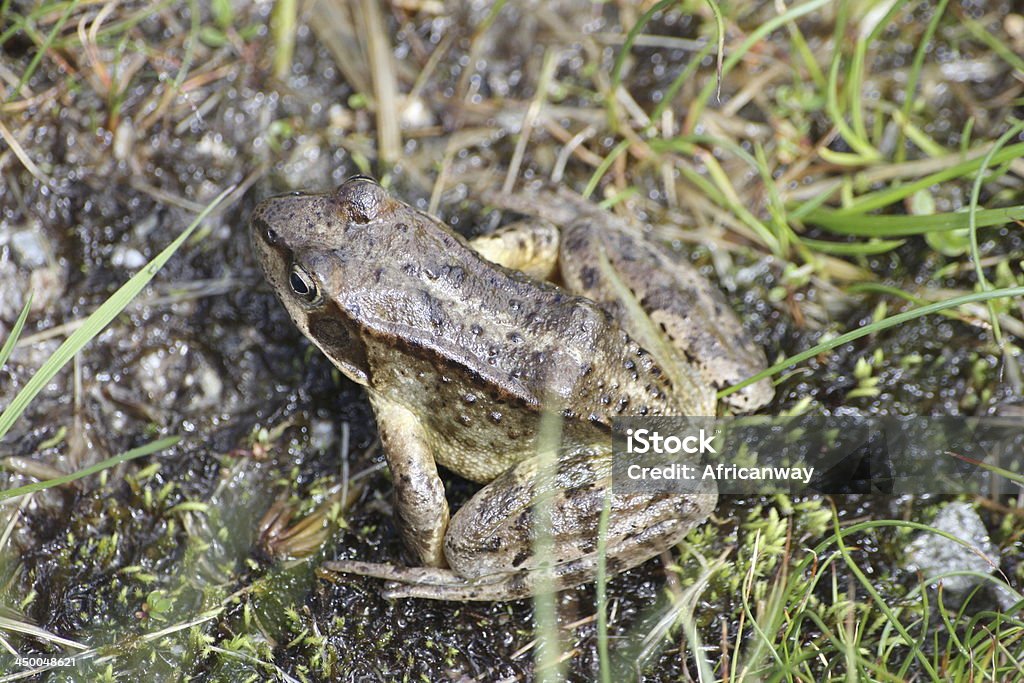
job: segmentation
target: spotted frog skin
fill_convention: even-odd
[[[605,561],[610,574],[635,566],[673,545],[711,513],[717,494],[713,487],[684,495],[663,493],[611,495],[611,424],[614,417],[632,415],[714,415],[716,389],[762,370],[766,362],[718,291],[688,265],[674,260],[619,219],[571,193],[495,198],[492,202],[530,216],[531,220],[470,244],[440,221],[392,197],[374,180],[357,175],[329,193],[297,193],[270,198],[257,207],[250,220],[251,240],[266,277],[301,331],[349,378],[367,388],[394,483],[396,523],[418,567],[350,561],[326,563],[329,570],[386,578],[385,596],[460,600],[504,600],[527,596],[542,586],[558,589],[593,580],[598,561],[596,528],[607,495],[611,498]],[[485,486],[451,518],[437,465]],[[536,502],[543,498],[550,512],[551,557],[536,556]],[[771,384],[758,383],[735,395],[734,410],[752,410],[772,398]],[[561,434],[556,448],[538,451],[542,417],[554,415]],[[550,273],[558,261],[563,288],[538,279]]]

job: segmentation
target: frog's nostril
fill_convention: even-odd
[[[256,210],[256,211],[251,219],[251,223],[254,233],[260,235],[265,243],[270,246],[276,246],[279,236],[277,232],[271,228],[270,224],[262,217],[263,213],[262,206]]]

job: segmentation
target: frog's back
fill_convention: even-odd
[[[486,262],[454,235],[439,235],[440,241],[416,257],[377,267],[365,288],[350,280],[354,305],[362,305],[361,323],[369,346],[377,347],[381,360],[368,359],[373,370],[395,361],[393,353],[431,361],[440,375],[459,367],[477,385],[492,388],[496,393],[527,407],[561,399],[574,413],[586,419],[606,423],[617,414],[662,413],[675,407],[673,387],[646,353],[635,344],[612,318],[590,300]],[[368,300],[378,301],[383,305],[366,310]]]
[[[430,437],[445,441],[433,449],[443,464],[473,480],[488,481],[513,463],[534,454],[538,418],[545,408],[562,413],[566,438],[587,442],[596,431],[607,432],[613,418],[620,415],[690,414],[687,404],[649,354],[632,341],[613,319],[591,301],[486,262],[453,236],[453,241],[429,252],[432,256],[386,266],[375,274],[375,290],[389,302],[376,318],[363,317],[363,337],[370,371],[369,388],[405,405],[430,425]]]

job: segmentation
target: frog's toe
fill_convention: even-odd
[[[770,403],[774,397],[774,386],[770,379],[766,378],[747,386],[740,390],[724,398],[723,401],[736,413],[741,414],[752,413],[762,408]]]
[[[449,570],[429,567],[409,567],[385,563],[377,563],[352,560],[325,561],[322,565],[326,570],[337,573],[358,575],[381,579],[394,582],[416,584],[414,583],[446,584],[458,583],[462,580]]]
[[[469,244],[479,254],[492,263],[523,272],[541,280],[549,279],[556,268],[559,250],[559,229],[550,223],[538,221],[525,221],[509,225],[493,233],[475,238]]]
[[[530,593],[530,586],[526,576],[520,573],[503,573],[468,580],[447,569],[420,567],[408,567],[382,563],[376,563],[351,560],[328,561],[322,565],[326,570],[337,573],[357,575],[386,580],[380,594],[386,599],[415,598],[458,601],[479,600],[506,600],[527,597]]]
[[[412,598],[455,601],[499,601],[525,598],[531,596],[531,588],[527,581],[515,578],[518,574],[504,575],[492,581],[466,580],[451,574],[455,581],[451,583],[407,583],[390,581],[385,584],[381,594],[387,599]]]

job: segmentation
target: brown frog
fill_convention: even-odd
[[[611,496],[605,560],[610,574],[635,566],[674,544],[708,516],[717,498],[713,486],[685,495],[663,493],[611,495],[611,422],[617,415],[714,415],[714,390],[762,370],[766,362],[718,291],[688,264],[678,262],[613,215],[568,192],[501,199],[501,203],[536,219],[470,243],[438,220],[392,197],[371,178],[356,176],[329,193],[284,195],[265,200],[254,212],[249,225],[255,251],[268,279],[297,325],[346,376],[367,388],[394,483],[396,522],[418,568],[350,561],[326,563],[329,569],[385,578],[387,596],[466,600],[502,600],[527,596],[540,585],[565,588],[594,579],[597,565],[597,526],[606,496]],[[485,486],[451,518],[437,464]],[[549,506],[551,557],[536,556],[535,503],[543,497]],[[734,395],[733,408],[750,411],[771,399],[772,385],[761,381]],[[550,453],[538,453],[538,431],[543,415],[560,415],[562,439]],[[551,272],[558,260],[563,288],[537,278]],[[554,462],[550,476],[537,476],[545,462]]]

